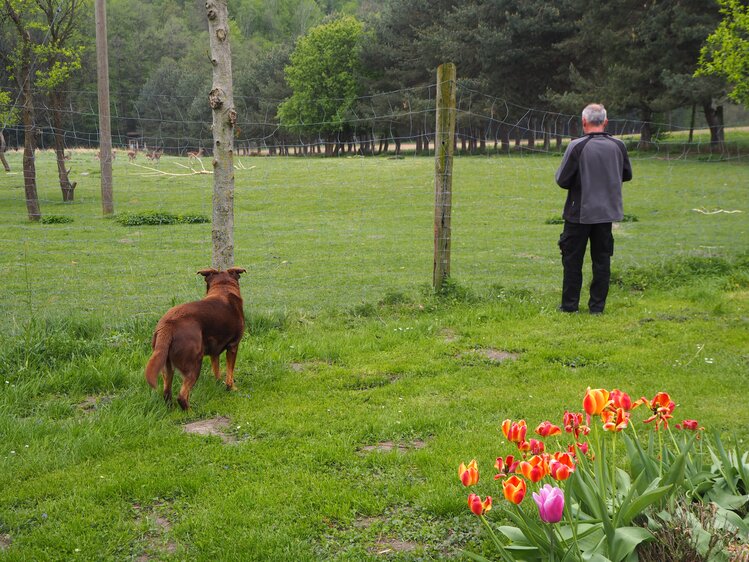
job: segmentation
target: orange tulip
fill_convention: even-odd
[[[655,421],[655,426],[658,431],[662,423],[668,429],[668,420],[672,418],[672,414],[676,406],[667,393],[663,392],[659,392],[655,396],[652,401],[644,397],[637,401],[635,405],[644,404],[651,410],[652,414],[649,418],[645,419],[643,423],[648,423]]]
[[[562,432],[561,428],[553,424],[548,420],[541,423],[535,430],[537,434],[543,437],[547,437],[561,434]]]
[[[535,455],[527,461],[524,461],[519,464],[518,469],[523,475],[534,483],[539,481],[548,474],[548,464],[542,455]]]
[[[629,420],[629,413],[624,411],[622,408],[618,408],[614,411],[608,410],[602,411],[603,427],[604,430],[609,431],[619,432],[627,427]]]
[[[479,478],[479,474],[476,461],[474,458],[467,466],[463,463],[460,464],[459,471],[459,475],[460,479],[464,486],[470,486],[474,485],[478,482]]]
[[[604,389],[591,389],[589,386],[583,400],[583,408],[588,415],[599,415],[606,407],[609,403],[609,392]]]
[[[510,419],[506,419],[502,424],[502,431],[506,438],[511,442],[519,444],[524,442],[527,430],[527,428],[525,420],[521,420],[514,424]]]
[[[512,503],[516,504],[520,504],[524,499],[527,489],[525,481],[515,475],[512,475],[503,482],[503,490],[505,498]]]
[[[575,454],[574,449],[570,452],[555,452],[552,459],[563,464],[574,470],[575,466],[575,460],[574,458]]]
[[[492,504],[492,500],[491,496],[487,496],[485,500],[482,503],[481,497],[473,493],[468,496],[468,505],[472,512],[478,516],[484,515],[487,511],[491,510]]]

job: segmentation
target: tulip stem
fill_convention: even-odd
[[[569,502],[565,502],[565,507],[564,509],[567,513],[574,543],[578,552],[580,552],[577,535],[577,521],[573,520],[572,511],[571,501]]]
[[[550,543],[549,562],[555,562],[556,556],[555,558],[556,550],[556,538],[555,534],[553,530],[553,526],[549,527],[547,525],[546,529],[547,535],[549,538]]]
[[[616,435],[612,435],[613,441],[611,444],[611,488],[612,492],[611,499],[611,513],[616,513],[617,498],[616,497]]]
[[[503,560],[507,562],[513,562],[514,559],[508,554],[504,548],[504,546],[497,536],[492,528],[484,516],[480,515],[480,519],[487,529],[488,530],[493,541],[499,550],[501,554]]]

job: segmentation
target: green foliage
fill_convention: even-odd
[[[162,225],[187,224],[197,224],[211,222],[207,216],[195,214],[175,214],[166,212],[154,211],[147,211],[143,212],[132,212],[120,213],[113,219],[123,226]]]
[[[670,259],[659,264],[651,264],[646,267],[632,267],[612,273],[612,282],[633,290],[643,290],[655,288],[674,288],[699,279],[704,280],[713,277],[736,276],[737,283],[741,276],[748,273],[746,264],[741,258],[732,263],[723,258],[713,257],[690,256],[681,258]]]
[[[68,224],[74,222],[74,218],[70,216],[62,215],[44,215],[39,222],[42,224]]]
[[[285,72],[287,82],[293,94],[279,106],[278,113],[281,123],[290,128],[328,134],[341,131],[353,105],[360,86],[359,78],[361,62],[360,57],[364,35],[363,24],[353,17],[347,16],[313,28],[298,41]]]
[[[707,38],[705,46],[701,50],[697,74],[724,76],[733,87],[729,95],[735,102],[749,107],[749,6],[739,0],[719,0],[723,19],[713,33]]]
[[[19,118],[19,111],[15,104],[12,103],[11,95],[9,92],[0,90],[0,129],[1,131],[3,126],[15,125]]]

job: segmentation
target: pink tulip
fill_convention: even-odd
[[[538,507],[540,517],[544,522],[551,523],[558,523],[562,518],[564,506],[564,493],[562,489],[546,484],[539,491],[539,493],[533,493],[532,496]]]

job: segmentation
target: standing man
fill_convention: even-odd
[[[610,259],[614,251],[614,242],[612,234],[612,223],[623,220],[622,182],[632,180],[632,170],[625,144],[604,131],[608,122],[605,107],[599,104],[590,104],[582,111],[582,125],[585,136],[571,141],[555,176],[557,184],[568,191],[563,214],[564,228],[558,243],[561,251],[563,268],[563,282],[561,312],[577,312],[583,279],[582,268],[587,245],[589,239],[593,273],[588,304],[590,313],[599,314],[604,311],[610,280]]]

